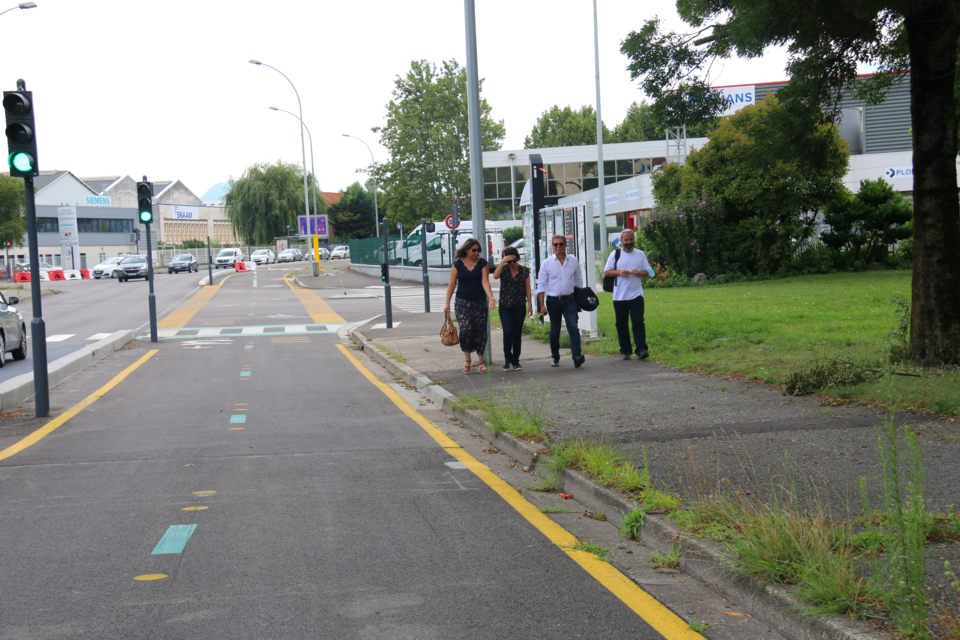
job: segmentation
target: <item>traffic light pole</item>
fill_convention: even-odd
[[[31,272],[31,289],[33,313],[30,332],[32,339],[36,418],[49,416],[49,393],[45,325],[42,317],[39,258],[35,201],[33,177],[24,177],[25,191],[25,204]]]
[[[426,235],[427,221],[423,217],[421,227],[421,260],[423,276],[425,313],[430,313],[430,296],[429,283],[428,260]]]
[[[151,342],[158,343],[156,304],[154,290],[154,275],[152,259],[151,234],[151,226],[149,223],[145,225],[146,229],[147,261],[149,289],[148,300],[150,326]]]
[[[207,237],[208,261],[208,286],[212,286],[213,284],[212,264],[211,243],[210,236]]]
[[[386,328],[390,329],[393,328],[392,321],[392,312],[391,293],[389,271],[389,251],[388,236],[389,232],[387,219],[384,217],[383,224],[384,258],[384,264],[387,265],[384,281],[384,289],[386,316]]]

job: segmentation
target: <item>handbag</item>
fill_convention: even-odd
[[[445,314],[445,320],[440,332],[441,341],[443,345],[450,346],[459,344],[459,338],[455,325],[448,314]]]
[[[574,295],[577,306],[580,310],[589,312],[597,309],[599,305],[599,301],[594,291],[589,287],[574,287]]]
[[[603,278],[602,287],[604,291],[613,293],[614,289],[617,276],[604,276]],[[621,254],[621,250],[617,248],[615,255],[615,262],[614,269],[618,268],[617,267],[617,263]]]

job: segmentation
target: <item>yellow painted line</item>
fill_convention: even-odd
[[[219,290],[219,286],[206,286],[189,300],[157,323],[158,329],[181,329],[185,327],[199,310],[216,295]]]
[[[0,460],[3,460],[31,446],[61,426],[85,408],[92,404],[116,386],[135,370],[156,354],[159,350],[151,350],[104,385],[86,398],[46,424],[41,428],[0,452]]]
[[[204,506],[193,506],[189,507],[186,507],[181,510],[189,511],[207,510],[210,507]]]
[[[193,494],[198,495],[205,495],[214,494],[217,492],[213,490],[200,490],[202,491],[197,491],[193,492]]]
[[[231,428],[228,430],[244,430],[244,428]]]
[[[316,324],[332,323],[341,323],[345,322],[325,301],[312,291],[308,289],[299,289],[295,288],[286,276],[297,271],[291,271],[285,274],[284,280],[300,301],[308,313]]]
[[[340,351],[370,382],[384,393],[400,410],[418,424],[443,448],[482,480],[522,516],[646,622],[668,640],[705,640],[702,635],[689,629],[688,624],[619,571],[611,563],[600,560],[592,553],[571,549],[577,542],[576,538],[523,497],[518,491],[467,452],[435,425],[420,414],[392,389],[382,382],[342,345],[338,344]]]
[[[168,576],[165,574],[143,574],[145,575],[135,576],[133,580],[142,581],[149,581],[163,579]]]

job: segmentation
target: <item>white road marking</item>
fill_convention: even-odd
[[[107,338],[113,334],[107,333],[98,333],[91,336],[86,339],[88,341],[98,341]]]
[[[61,342],[72,337],[77,334],[64,334],[60,335],[53,335],[46,338],[46,343],[55,342]]]
[[[205,328],[199,330],[197,334],[196,333],[197,337],[216,336],[220,335],[221,328]]]
[[[241,334],[259,334],[263,333],[263,327],[244,327],[241,332]]]
[[[301,333],[306,332],[306,325],[287,325],[284,330],[289,333],[292,332],[296,332]]]

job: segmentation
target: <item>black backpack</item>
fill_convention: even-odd
[[[613,293],[617,276],[604,276],[603,278],[602,287],[604,291]],[[621,254],[621,250],[618,248],[615,253],[615,264],[614,268],[616,269],[619,258]]]

